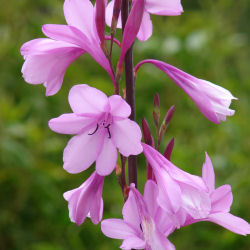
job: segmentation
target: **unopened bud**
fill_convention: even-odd
[[[165,119],[165,123],[168,124],[169,124],[174,114],[175,110],[175,105],[172,105],[169,109],[166,115]]]
[[[145,118],[143,118],[142,121],[142,129],[144,137],[145,143],[151,146],[155,145],[154,144],[153,138],[151,134],[149,126]]]
[[[154,97],[154,106],[153,113],[154,123],[157,131],[156,132],[158,133],[159,124],[160,112],[160,99],[158,93],[156,93]]]
[[[170,161],[171,160],[171,156],[173,151],[174,145],[174,138],[172,138],[166,147],[166,148],[163,154],[165,157],[166,158]]]

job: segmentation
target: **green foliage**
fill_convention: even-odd
[[[93,168],[82,174],[76,175],[67,174],[62,168],[62,151],[69,137],[51,132],[47,126],[48,119],[70,111],[67,99],[69,89],[76,83],[87,83],[100,89],[108,94],[112,94],[112,85],[106,73],[88,56],[83,56],[67,70],[62,90],[55,96],[46,98],[44,89],[41,85],[37,86],[28,85],[21,77],[22,58],[19,53],[20,46],[26,41],[43,36],[41,32],[41,25],[47,23],[64,23],[62,8],[63,0],[52,1],[46,0],[15,0],[2,3],[0,13],[0,56],[1,60],[0,77],[0,250],[57,250],[80,249],[98,249],[103,250],[118,249],[120,242],[106,238],[101,234],[100,227],[92,225],[88,219],[80,228],[69,221],[67,205],[61,196],[65,191],[79,186],[89,175]],[[176,112],[163,143],[165,145],[170,138],[174,136],[176,141],[173,156],[173,163],[194,174],[200,174],[205,150],[210,154],[215,167],[217,185],[231,183],[234,196],[233,213],[249,221],[250,202],[249,197],[250,185],[249,154],[250,142],[249,138],[250,110],[249,95],[250,91],[249,64],[249,18],[250,6],[248,0],[222,0],[212,1],[192,0],[183,2],[185,13],[178,17],[152,17],[154,25],[154,36],[146,43],[135,43],[135,62],[147,58],[155,58],[166,61],[198,77],[212,81],[230,90],[239,100],[232,103],[236,112],[235,116],[228,118],[227,122],[220,125],[214,125],[201,115],[198,109],[192,102],[173,82],[157,69],[146,65],[139,71],[136,86],[137,122],[145,115],[153,131],[152,111],[153,107],[153,98],[156,91],[160,94],[162,119],[167,110],[172,104],[176,104]],[[170,238],[178,249],[245,250],[250,248],[250,240],[232,233],[211,223],[204,222],[178,230]],[[121,216],[122,198],[115,176],[109,176],[105,181],[104,193],[105,205],[104,218],[117,217]],[[144,159],[140,156],[139,176],[145,173]],[[142,188],[145,177],[140,177],[139,183]]]

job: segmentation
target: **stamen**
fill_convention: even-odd
[[[110,124],[105,127],[107,129],[109,136],[108,138],[110,139],[111,137],[110,128],[109,130],[110,125]]]
[[[141,223],[140,224],[140,228],[142,232],[143,232],[143,231]]]
[[[97,131],[99,127],[99,126],[98,122],[96,128],[92,133],[87,134],[90,135],[94,135]]]

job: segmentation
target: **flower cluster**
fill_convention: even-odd
[[[156,128],[157,144],[154,148],[154,141],[145,118],[142,124],[145,143],[141,143],[142,135],[139,125],[134,120],[134,79],[131,75],[136,76],[141,66],[146,63],[152,64],[171,78],[194,102],[205,117],[214,123],[225,121],[227,116],[232,116],[235,112],[229,108],[232,99],[236,99],[229,91],[210,82],[194,77],[171,65],[154,59],[147,59],[140,62],[133,68],[128,56],[137,37],[143,43],[151,37],[153,26],[149,15],[177,16],[184,12],[180,0],[133,0],[129,9],[129,1],[115,0],[99,0],[93,5],[90,0],[64,0],[64,15],[68,25],[48,24],[43,26],[42,31],[48,37],[33,40],[26,43],[20,48],[25,60],[22,69],[24,80],[31,84],[43,84],[46,89],[46,96],[54,95],[61,89],[66,69],[79,57],[87,53],[107,72],[114,87],[115,94],[109,97],[99,90],[86,84],[80,84],[73,86],[69,93],[68,101],[73,112],[62,115],[49,121],[49,128],[58,133],[75,135],[69,141],[63,152],[63,169],[72,174],[80,173],[95,163],[95,169],[91,176],[79,187],[63,194],[68,203],[69,215],[72,222],[81,225],[88,216],[96,225],[102,220],[103,206],[102,191],[105,177],[115,171],[119,181],[125,201],[122,213],[124,219],[106,219],[101,222],[102,232],[108,237],[124,240],[120,249],[134,249],[171,250],[176,248],[167,238],[175,230],[187,225],[201,221],[212,221],[238,234],[245,235],[250,233],[250,227],[247,222],[229,213],[233,198],[230,185],[225,185],[215,188],[215,175],[211,161],[207,153],[201,177],[192,175],[176,167],[170,160],[175,140],[170,141],[163,155],[159,151],[159,146],[174,112],[174,107],[170,108],[161,126],[159,126],[159,95],[155,96],[154,120]],[[136,155],[143,152],[146,158],[148,178],[142,196],[136,187]],[[116,69],[113,67],[112,50],[113,42],[120,46],[120,56]],[[120,95],[119,87],[123,71],[123,64],[125,64],[126,84],[126,99]],[[123,35],[121,43],[114,37],[117,28],[123,28]],[[130,173],[128,186],[126,179],[126,164],[127,159]],[[105,35],[105,24],[110,25],[110,36]],[[118,159],[118,151],[121,158],[121,168]],[[109,50],[107,40],[110,44]]]

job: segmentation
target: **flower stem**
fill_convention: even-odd
[[[131,112],[130,119],[134,121],[136,117],[135,112],[135,86],[134,82],[135,82],[134,76],[133,65],[133,48],[131,45],[131,47],[127,52],[124,61],[125,67],[125,71],[126,93],[126,99],[127,103],[131,106]],[[135,156],[129,156],[128,161],[128,172],[129,184],[133,182],[137,188],[137,157]],[[121,13],[122,17],[122,29],[124,32],[125,25],[128,17],[129,11],[129,0],[123,0],[122,3]]]

